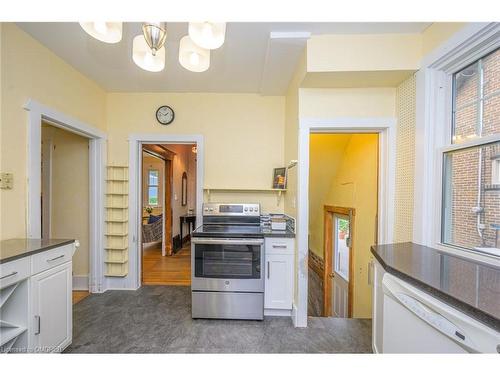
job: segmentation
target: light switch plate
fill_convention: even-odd
[[[13,187],[13,174],[11,173],[0,173],[0,188],[3,189],[12,189]]]

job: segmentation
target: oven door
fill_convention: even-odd
[[[195,238],[192,238],[192,291],[215,291],[260,292],[264,292],[264,280],[263,276],[264,268],[263,239],[230,239],[208,238]]]

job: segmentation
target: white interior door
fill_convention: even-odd
[[[348,318],[349,290],[349,275],[350,247],[350,220],[349,216],[334,214],[333,230],[332,239],[333,237],[332,247],[332,268],[334,276],[332,286],[332,296],[331,300],[333,305],[332,307],[333,315],[337,317]]]

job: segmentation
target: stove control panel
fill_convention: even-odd
[[[251,204],[245,203],[241,204],[229,203],[203,203],[203,215],[206,216],[260,216],[260,204]]]

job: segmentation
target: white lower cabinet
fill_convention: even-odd
[[[264,301],[265,315],[290,315],[292,309],[293,295],[294,249],[294,239],[290,238],[276,238],[266,238],[265,243],[265,296]]]
[[[32,305],[32,313],[31,315],[33,320],[32,341],[34,351],[41,352],[59,352],[63,350],[71,343],[72,337],[72,263],[68,262],[35,275],[31,277]]]
[[[75,244],[61,246],[32,255],[0,264],[0,353],[32,353],[61,352],[72,342],[72,257],[75,250]]]

